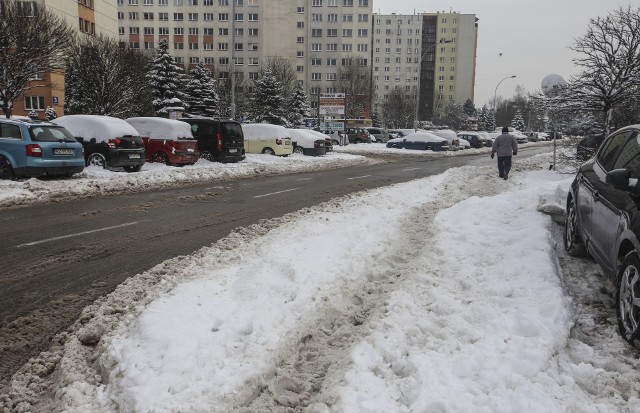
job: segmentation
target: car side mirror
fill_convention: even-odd
[[[626,169],[614,169],[616,170],[609,171],[606,175],[606,183],[612,185],[616,189],[626,191],[634,190],[637,189],[638,179],[631,179],[631,171]]]

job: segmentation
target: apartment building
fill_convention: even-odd
[[[84,35],[95,35],[100,33],[108,35],[117,36],[118,29],[116,0],[24,0],[18,1],[18,5],[24,12],[34,14],[43,9],[50,11],[62,17],[71,27],[75,27]],[[36,110],[40,118],[44,119],[44,112],[49,105],[55,110],[58,116],[63,116],[64,98],[64,74],[60,72],[53,72],[49,73],[42,73],[31,80],[29,87],[25,94],[14,102],[13,115],[25,116],[32,110]]]
[[[474,14],[467,14],[438,12],[412,15],[373,15],[373,63],[372,67],[373,101],[374,109],[379,110],[382,104],[394,90],[415,101],[417,92],[419,95],[418,118],[422,120],[431,120],[436,112],[442,111],[450,100],[463,104],[468,99],[474,100],[475,75],[478,22]]]
[[[319,93],[339,92],[341,76],[350,68],[360,67],[368,74],[370,66],[372,0],[117,0],[119,32],[120,40],[135,48],[154,49],[161,38],[169,40],[170,52],[180,64],[187,66],[202,62],[213,70],[218,78],[227,78],[233,67],[239,84],[251,88],[251,81],[257,78],[260,66],[269,58],[278,57],[288,60],[310,97],[311,108],[317,108],[317,97]]]

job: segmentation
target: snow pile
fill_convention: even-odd
[[[156,117],[136,117],[126,119],[125,121],[134,127],[141,137],[143,137],[158,140],[167,140],[194,139],[191,129],[191,125],[182,121]]]
[[[106,142],[110,139],[126,136],[139,136],[138,131],[132,126],[122,119],[107,116],[93,115],[67,115],[50,121],[64,127],[75,137],[80,137],[87,141],[94,139],[99,142]]]

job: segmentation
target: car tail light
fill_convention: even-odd
[[[222,138],[220,133],[219,131],[216,138],[217,140],[216,146],[218,151],[221,151],[222,149]]]
[[[114,139],[109,139],[108,144],[109,147],[114,149],[118,147],[121,143],[122,142],[120,138],[116,138]]]
[[[36,144],[29,144],[25,146],[26,150],[26,156],[35,157],[42,157],[42,150],[40,146]]]
[[[276,144],[278,145],[282,145],[282,139],[276,139]]]

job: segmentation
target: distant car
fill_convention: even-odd
[[[293,147],[291,137],[289,132],[285,127],[276,125],[264,124],[243,124],[242,128],[244,136],[244,147],[246,153],[266,154],[280,156],[290,156],[293,152]]]
[[[308,131],[322,139],[325,139],[325,147],[327,152],[332,152],[333,150],[333,138],[327,134],[311,129],[308,130]]]
[[[372,143],[372,137],[368,131],[364,128],[347,128],[345,132],[347,134],[349,143],[355,143],[353,144],[364,143]]]
[[[490,147],[492,147],[495,136],[494,137],[491,133],[484,131],[479,131],[478,134],[480,136],[485,140],[485,146]]]
[[[477,132],[458,132],[457,136],[461,141],[464,140],[468,142],[471,148],[481,148],[487,146],[485,142],[486,140]]]
[[[435,129],[427,131],[448,140],[449,150],[457,150],[461,149],[456,132],[450,129]]]
[[[389,133],[384,129],[382,128],[370,127],[369,128],[365,128],[370,134],[372,138],[372,142],[373,141],[380,143],[386,143],[390,138]]]
[[[294,148],[294,153],[304,154],[310,156],[318,156],[326,154],[325,139],[320,138],[317,136],[304,129],[288,129],[291,137]]]
[[[576,154],[579,161],[584,162],[594,156],[597,150],[600,146],[604,140],[604,134],[590,134],[581,139],[578,143],[576,149]]]
[[[524,133],[527,137],[529,142],[537,142],[541,140],[541,139],[538,133],[536,132],[528,131]]]
[[[126,122],[133,126],[141,136],[144,143],[147,162],[152,162],[179,166],[188,165],[192,165],[198,160],[199,154],[197,143],[191,132],[191,126],[185,122],[165,118],[153,117],[136,117],[126,119]]]
[[[198,143],[198,148],[201,154],[200,157],[211,161],[215,161],[225,163],[234,163],[239,162],[245,159],[244,138],[242,128],[240,123],[229,119],[224,119],[201,117],[183,117],[180,120],[190,124],[192,132]]]
[[[146,161],[146,154],[143,141],[136,129],[124,120],[115,117],[96,115],[66,115],[55,119],[51,121],[64,127],[84,146],[84,153],[87,165],[93,165],[105,168],[112,167],[122,167],[128,172],[138,172]]]
[[[419,150],[448,151],[449,149],[448,139],[440,137],[429,132],[419,131],[420,132],[415,132],[402,137],[391,139],[387,142],[386,146],[387,148],[410,149]]]
[[[617,291],[615,297],[619,332],[631,345],[637,345],[640,340],[640,210],[638,206],[640,197],[640,125],[632,125],[616,131],[604,140],[593,157],[580,166],[567,196],[564,241],[565,249],[569,255],[583,255],[587,252],[599,265],[605,274],[614,281]]]
[[[458,141],[460,149],[469,149],[471,148],[471,144],[467,140],[460,138],[458,138]]]
[[[70,176],[83,170],[85,163],[82,145],[63,127],[52,123],[27,120],[0,119],[0,179],[14,179],[20,177],[60,176]]]

